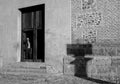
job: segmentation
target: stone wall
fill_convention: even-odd
[[[119,84],[120,80],[120,68],[118,67],[120,67],[119,63],[120,61],[120,57],[116,56],[118,57],[111,57],[107,56],[109,57],[103,56],[99,56],[95,57],[94,59],[94,56],[92,60],[87,63],[87,76],[91,78],[96,79],[102,80],[114,83]]]
[[[113,44],[107,43],[96,43],[98,44],[94,44],[93,47],[93,55],[89,56],[85,56],[87,57],[90,58],[88,57],[92,58],[91,60],[87,62],[87,71],[88,77],[96,79],[98,79],[106,81],[113,82],[119,84],[118,82],[120,82],[120,73],[119,75],[120,67],[119,69],[120,65],[120,58],[119,53],[120,45],[119,43],[115,44],[111,43]]]
[[[107,43],[103,42],[105,43],[99,43],[93,44],[92,52],[94,56],[119,56],[120,54],[120,43],[109,43],[111,42]]]
[[[90,56],[92,60],[88,61],[88,66],[86,66],[88,71],[87,72],[89,77],[94,78],[95,78],[111,82],[116,82],[116,80],[120,78],[118,78],[119,68],[119,61],[120,37],[120,9],[119,11],[120,5],[120,1],[118,0],[71,0],[71,6],[72,14],[71,18],[72,38],[72,43],[75,44],[84,44],[89,43],[93,45],[92,48],[92,55],[89,55],[89,58]],[[117,59],[115,60],[113,62],[113,59]],[[93,58],[95,59],[92,59]]]
[[[120,31],[119,27],[120,23],[119,17],[120,19],[120,14],[119,7],[120,3],[119,0],[71,0],[72,19],[72,25],[71,23],[72,29],[72,42],[75,43],[93,43],[100,42],[106,39],[115,42],[119,42],[120,38]]]
[[[88,78],[95,80],[107,81],[108,82],[116,83],[120,82],[120,59],[119,52],[120,44],[118,43],[114,43],[110,44],[110,43],[105,42],[103,43],[95,43],[91,46],[90,47],[90,43],[88,47],[84,46],[88,44],[72,44],[68,45],[67,49],[68,51],[68,56],[64,57],[64,74],[66,74],[73,75],[81,77]],[[88,51],[86,50],[91,51],[92,48],[92,53],[85,52]],[[84,53],[81,53],[82,52]]]

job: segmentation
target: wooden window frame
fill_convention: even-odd
[[[22,45],[23,39],[22,41],[23,37],[21,36],[21,61],[23,62],[27,62],[25,61],[30,62],[41,62],[41,59],[38,59],[37,54],[38,49],[37,51],[38,47],[37,49],[37,42],[36,44],[37,40],[37,37],[38,33],[37,35],[38,29],[39,31],[42,27],[44,32],[45,26],[45,4],[39,4],[41,5],[37,5],[29,7],[22,8],[18,9],[21,11],[22,18],[21,16],[21,24],[22,22],[21,26],[22,24],[21,32],[22,30],[21,35],[23,34],[23,32],[27,31],[31,31],[29,30],[33,31],[33,42],[34,40],[33,45],[33,59],[25,59],[23,55]],[[30,11],[31,12],[35,11],[32,15],[32,19],[33,23],[32,24],[32,28],[24,28],[23,25],[23,13],[28,12]],[[41,19],[36,19],[37,15],[36,11],[37,13],[37,10],[39,13],[39,10],[42,10],[42,15],[43,13],[42,17],[42,21],[41,22],[42,22],[40,26],[40,22],[39,25],[36,23],[36,20],[40,20]],[[44,55],[45,47],[44,49],[45,43],[42,47],[43,49],[42,53],[43,51],[42,55],[44,56],[42,62],[45,62],[45,53]],[[44,42],[45,38],[45,36],[43,33],[43,38],[44,36],[43,40]],[[33,21],[34,19],[35,21]]]

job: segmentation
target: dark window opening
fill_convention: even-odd
[[[29,7],[23,8],[20,9],[22,15],[21,19],[22,18],[21,22],[22,24],[22,28],[21,32],[22,30],[21,43],[21,61],[40,62],[44,62],[45,61],[44,50],[44,30],[45,20],[44,22],[45,18],[45,6],[43,3],[42,5],[38,5]]]

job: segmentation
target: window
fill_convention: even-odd
[[[22,15],[21,19],[22,17],[22,22],[21,26],[22,24],[22,30],[21,28],[22,33],[21,40],[21,61],[40,62],[44,62],[44,57],[45,59],[44,54],[44,25],[45,21],[44,23],[45,18],[44,15],[45,17],[44,9],[45,11],[45,6],[43,3],[42,5],[38,5],[29,7],[23,8],[20,9]]]

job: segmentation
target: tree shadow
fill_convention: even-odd
[[[98,79],[91,78],[87,76],[87,65],[88,61],[92,60],[92,58],[85,58],[85,55],[92,55],[92,45],[90,44],[68,44],[67,47],[67,54],[70,55],[72,54],[74,56],[75,60],[71,62],[70,63],[70,64],[75,65],[75,72],[74,76],[85,79],[86,80],[92,81],[97,83],[104,84],[116,84],[114,83],[110,83],[112,82],[105,81]]]

